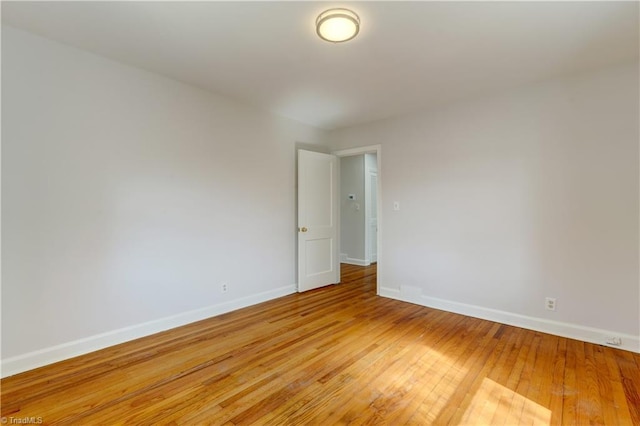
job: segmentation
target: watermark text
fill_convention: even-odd
[[[20,417],[9,416],[5,417],[0,417],[0,423],[4,425],[5,424],[11,425],[22,424],[42,424],[44,421],[42,417],[38,416],[26,416]]]

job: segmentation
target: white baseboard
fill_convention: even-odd
[[[380,296],[403,301],[441,310],[528,329],[587,342],[640,353],[640,337],[624,333],[539,318],[468,304],[416,294],[415,288],[409,287],[403,290],[381,286],[379,290]],[[609,335],[621,338],[622,344],[618,346],[607,344],[606,339]]]
[[[96,335],[2,360],[0,377],[6,377],[36,368],[112,346],[198,321],[277,298],[296,292],[296,285],[291,285],[230,301],[147,322]]]
[[[340,259],[341,263],[349,264],[353,265],[362,266],[368,266],[372,263],[371,262],[365,259],[357,259],[348,257],[348,254],[342,253],[340,255]]]
[[[384,297],[390,298],[393,299],[402,300],[400,297],[400,290],[398,289],[380,286],[378,288],[378,295]]]

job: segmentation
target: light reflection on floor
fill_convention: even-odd
[[[481,385],[475,394],[469,406],[463,414],[461,424],[491,424],[493,419],[500,419],[500,424],[523,424],[546,425],[550,424],[551,418],[551,411],[544,407],[505,387],[488,378],[484,378]]]

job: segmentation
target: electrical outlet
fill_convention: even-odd
[[[555,298],[547,297],[545,299],[545,307],[547,310],[554,311],[556,310],[556,300]]]
[[[221,291],[222,293],[226,293],[228,290],[228,284],[226,283],[222,283],[221,286]]]
[[[607,336],[605,340],[606,344],[616,346],[622,346],[622,340],[620,337],[612,336]]]

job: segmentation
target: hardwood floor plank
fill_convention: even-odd
[[[593,345],[585,344],[578,357],[578,370],[577,372],[578,380],[581,386],[580,393],[584,395],[583,400],[578,406],[579,417],[579,421],[595,423],[596,424],[603,424],[603,420],[601,398],[599,394],[598,379],[595,369],[595,358]]]
[[[599,394],[602,401],[601,408],[602,406],[603,420],[603,424],[619,424],[619,420],[617,416],[617,411],[615,408],[615,402],[613,397],[612,380],[607,366],[603,347],[593,346],[593,352],[598,389],[597,393]]]
[[[630,413],[631,418],[634,424],[640,424],[640,382],[638,379],[640,376],[640,357],[637,356],[629,352],[620,351],[620,353],[616,353],[622,381],[625,397]]]
[[[564,393],[565,389],[564,384],[565,371],[567,352],[567,345],[568,339],[558,338],[558,344],[552,374],[552,388],[544,390],[550,397],[550,404],[544,406],[549,408],[551,412],[551,425],[559,425],[563,423],[563,413]]]
[[[341,284],[273,300],[1,380],[1,412],[9,421],[30,416],[42,417],[44,424],[95,425],[110,424],[318,425],[489,424],[493,425],[566,424],[640,425],[640,355],[633,353],[485,321],[376,296],[376,266],[364,267],[342,265]]]

